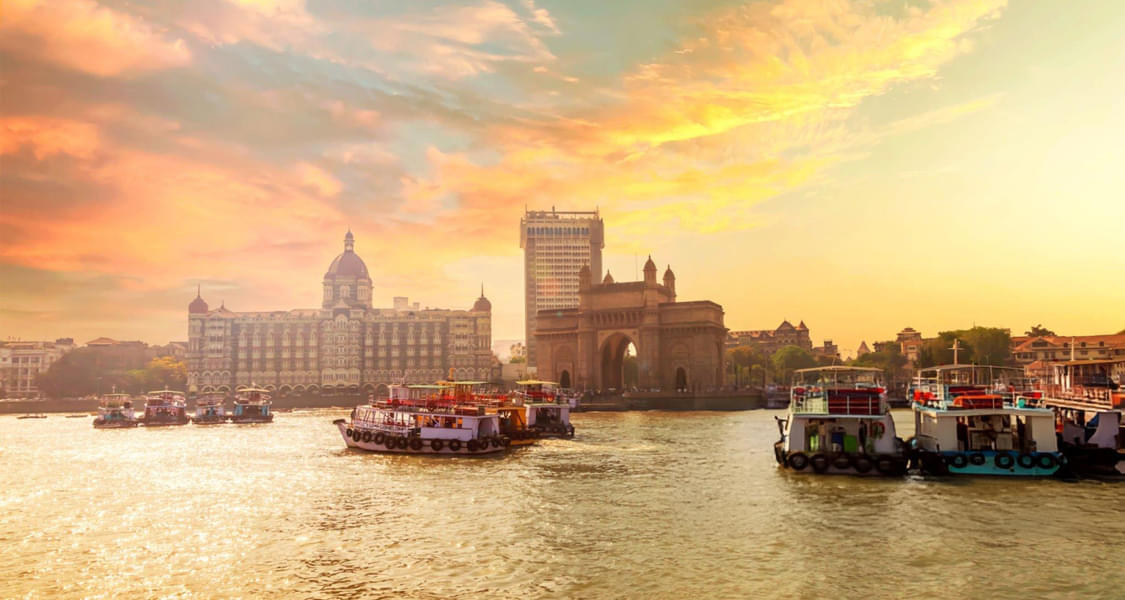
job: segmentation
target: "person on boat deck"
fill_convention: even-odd
[[[968,426],[963,417],[958,417],[957,420],[956,427],[959,450],[968,450]]]

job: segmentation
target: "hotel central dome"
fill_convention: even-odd
[[[369,278],[367,267],[364,262],[354,251],[354,235],[348,230],[344,240],[345,250],[334,259],[324,277],[326,278],[347,277],[365,278]]]

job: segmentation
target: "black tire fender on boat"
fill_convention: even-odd
[[[852,462],[850,458],[845,454],[838,454],[832,459],[831,463],[833,467],[839,470],[847,470],[852,466]]]
[[[371,432],[369,431],[364,431],[362,434],[362,442],[367,443],[371,442],[372,436]]]
[[[828,457],[819,453],[812,456],[809,461],[813,469],[816,473],[823,473],[828,469],[829,463]]]
[[[868,456],[861,455],[857,455],[852,458],[852,465],[856,472],[862,474],[870,472],[874,466],[874,464]]]
[[[799,451],[789,454],[785,462],[788,466],[796,471],[802,471],[809,465],[809,457],[804,453]]]
[[[1011,469],[1015,463],[1015,459],[1010,452],[1004,451],[1000,451],[995,455],[994,460],[995,466],[1001,469]]]
[[[968,465],[968,459],[965,454],[959,453],[952,456],[950,460],[950,464],[955,468],[961,469]]]
[[[444,445],[441,439],[434,439],[430,441],[430,448],[435,452],[440,452],[443,448]]]
[[[387,435],[384,440],[384,443],[387,449],[394,449],[397,445],[396,437]]]
[[[374,444],[379,445],[383,444],[385,440],[386,436],[383,432],[378,432],[374,434],[373,440],[372,440]]]
[[[353,431],[351,428],[347,428],[345,434],[346,432],[346,435],[350,440],[353,436]],[[94,422],[97,423],[97,421]]]
[[[980,466],[986,463],[986,458],[981,452],[975,452],[969,455],[969,459],[970,463],[976,466]]]
[[[460,451],[461,447],[461,440],[453,439],[448,442],[450,450],[454,452]]]
[[[415,437],[410,439],[409,443],[410,449],[417,452],[422,450],[423,446],[423,442],[419,437]]]
[[[396,438],[397,444],[396,444],[399,449],[407,449],[409,445],[409,440],[405,437],[400,437]]]
[[[1036,463],[1036,459],[1032,454],[1026,453],[1021,453],[1017,458],[1017,462],[1020,467],[1026,469],[1031,469],[1035,467]]]
[[[896,464],[894,458],[888,455],[880,455],[876,457],[875,463],[876,469],[881,475],[890,475],[895,473],[896,469],[895,470]]]
[[[479,444],[475,438],[468,441],[467,448],[470,453],[476,452],[479,448]]]
[[[1044,454],[1039,454],[1036,460],[1038,467],[1042,469],[1054,469],[1058,464],[1057,459],[1052,454],[1042,453]]]

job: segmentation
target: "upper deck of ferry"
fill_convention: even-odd
[[[910,396],[916,407],[923,407],[939,410],[984,410],[1001,409],[1016,402],[1018,397],[1028,401],[1038,397],[1021,368],[986,365],[971,365],[953,364],[930,367],[919,370],[910,387]]]
[[[791,393],[790,412],[794,415],[846,417],[868,418],[885,414],[889,411],[882,382],[882,369],[844,366],[826,366],[794,371]]]
[[[1038,386],[1044,397],[1044,401],[1047,405],[1084,410],[1118,410],[1125,409],[1125,358],[1104,360],[1074,360],[1050,364],[1049,378]]]

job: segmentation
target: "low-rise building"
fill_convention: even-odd
[[[48,370],[53,363],[76,346],[72,338],[60,338],[53,342],[41,341],[14,341],[0,342],[0,397],[36,397],[40,394],[36,384],[36,376]]]
[[[753,330],[731,331],[727,334],[726,345],[727,349],[742,346],[749,346],[761,353],[769,355],[784,347],[790,345],[800,347],[812,352],[813,346],[808,328],[802,320],[796,327],[786,320],[773,330]]]
[[[1054,362],[1074,360],[1099,360],[1125,358],[1125,335],[1109,335],[1067,336],[1016,336],[1011,338],[1011,353],[1014,361],[1034,375],[1041,375],[1049,363]]]

